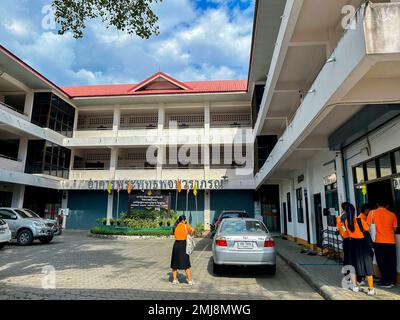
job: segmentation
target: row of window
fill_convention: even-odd
[[[28,151],[25,172],[33,174],[45,174],[62,178],[68,179],[71,154],[71,150],[43,140],[30,140],[28,143]]]
[[[358,184],[393,175],[394,174],[400,174],[400,150],[388,153],[381,156],[358,165],[353,168],[354,183]]]
[[[51,93],[35,93],[32,114],[32,123],[42,127],[48,128],[60,133],[68,137],[72,137],[74,124],[75,110],[74,108],[62,99],[55,95]]]

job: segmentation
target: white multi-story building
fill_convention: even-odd
[[[332,229],[342,201],[351,201],[359,208],[365,202],[375,203],[384,199],[398,215],[400,210],[400,3],[396,1],[327,0],[263,0],[256,3],[249,78],[243,81],[182,82],[160,72],[138,84],[70,87],[59,88],[2,47],[0,51],[0,179],[0,205],[29,206],[43,214],[61,207],[70,209],[67,226],[74,228],[89,228],[100,217],[114,217],[128,208],[127,181],[133,181],[133,194],[150,190],[171,196],[171,208],[188,213],[193,223],[203,222],[208,228],[214,216],[224,209],[241,209],[255,215],[261,215],[271,230],[281,231],[294,241],[321,248],[325,230]],[[192,191],[188,195],[184,189],[176,198],[177,180]],[[196,198],[193,194],[194,180],[199,190]],[[190,163],[179,161],[190,157]],[[111,192],[106,191],[112,181]]]

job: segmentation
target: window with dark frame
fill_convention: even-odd
[[[302,188],[298,188],[296,191],[296,202],[298,223],[304,223],[304,219],[303,200],[303,195]]]

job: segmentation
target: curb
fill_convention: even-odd
[[[326,300],[340,300],[340,294],[336,292],[330,288],[322,281],[317,279],[310,273],[294,261],[287,257],[282,254],[277,250],[278,256],[295,271],[314,289]]]

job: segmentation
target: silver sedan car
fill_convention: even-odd
[[[218,228],[212,244],[213,258],[213,270],[214,274],[220,274],[222,267],[227,265],[250,266],[260,266],[265,267],[267,273],[273,275],[276,273],[276,258],[275,243],[264,223],[256,219],[248,218],[231,218],[224,219]]]

